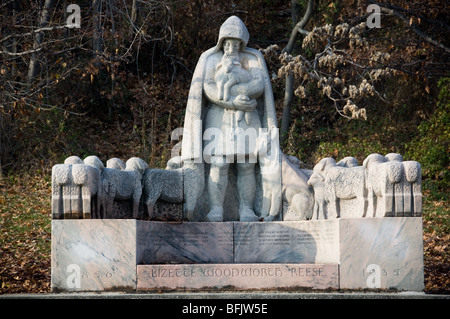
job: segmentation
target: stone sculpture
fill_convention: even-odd
[[[112,158],[108,160],[107,159],[106,166],[108,168],[112,168],[120,170],[124,170],[126,168],[126,164],[121,159],[117,158]]]
[[[81,188],[82,210],[83,218],[91,218],[91,214],[99,211],[100,207],[100,200],[102,196],[102,191],[100,185],[100,178],[101,170],[105,167],[97,156],[89,156],[84,159],[84,164],[74,164],[72,170],[74,182],[77,185]]]
[[[84,162],[77,156],[71,156],[66,159],[64,163],[53,166],[52,171],[52,214],[54,219],[71,218],[91,218],[91,214],[96,212],[99,208],[99,199],[101,191],[99,187],[100,175],[100,171],[103,165],[99,159],[95,157],[87,157]]]
[[[257,189],[264,189],[269,183],[257,188],[255,161],[249,160],[254,152],[254,143],[239,145],[235,132],[251,133],[256,140],[261,128],[269,129],[276,126],[275,108],[269,74],[262,54],[258,51],[247,47],[249,33],[243,22],[237,16],[232,16],[224,22],[220,29],[218,42],[216,46],[206,51],[201,55],[195,70],[190,89],[184,126],[181,155],[184,164],[194,162],[198,166],[193,170],[210,172],[206,184],[209,209],[206,219],[210,221],[224,221],[224,211],[223,206],[228,184],[228,174],[231,164],[235,165],[237,174],[238,204],[239,220],[244,221],[255,221],[260,218],[255,212],[255,200]],[[280,157],[273,156],[273,170],[264,173],[271,174],[270,190],[265,189],[265,202],[270,204],[263,207],[262,216],[274,215],[273,210],[280,211],[279,200],[281,193],[281,172]],[[218,132],[213,141],[203,147],[202,134],[211,131]],[[269,147],[275,152],[279,151],[278,140]],[[185,181],[185,186],[192,184],[188,177]],[[224,89],[222,99],[220,87],[223,83]],[[245,111],[245,121],[239,120],[242,115]],[[231,65],[228,74],[226,65]],[[238,161],[239,156],[245,160]],[[208,165],[207,170],[202,167]]]
[[[224,100],[226,103],[230,97],[230,89],[234,84],[241,83],[249,83],[252,79],[250,73],[245,70],[242,66],[237,55],[224,54],[221,61],[217,66],[217,70],[215,76],[215,80],[217,84],[218,94],[219,100]],[[237,117],[237,122],[241,121],[243,116],[243,111],[239,110],[236,111]],[[247,125],[251,123],[251,112],[245,112],[246,116],[245,117]],[[224,47],[228,46],[233,45],[233,40],[224,40]],[[247,97],[241,97],[244,99]],[[251,100],[248,98],[249,102]]]
[[[349,217],[420,216],[422,211],[421,168],[419,162],[403,161],[402,155],[391,153],[386,155],[370,154],[359,167],[355,157],[346,157],[337,162],[332,158],[321,159],[312,171],[299,169],[298,159],[284,155],[280,150],[274,99],[268,70],[261,52],[248,47],[249,33],[242,20],[232,15],[220,27],[217,44],[201,55],[194,72],[187,102],[180,155],[169,160],[166,169],[152,169],[140,158],[131,158],[125,163],[117,158],[108,159],[105,166],[96,156],[88,157],[83,161],[77,156],[68,157],[65,162],[54,166],[52,173],[52,209],[54,218],[152,218],[158,202],[171,204],[177,212],[170,217],[192,221],[256,221],[330,219]]]
[[[353,167],[358,166],[358,161],[356,158],[349,156],[347,157],[345,157],[339,161],[338,161],[336,165],[338,166],[347,167]]]
[[[150,168],[144,160],[133,156],[125,162],[118,158],[111,158],[104,163],[96,156],[89,156],[82,160],[77,156],[70,156],[61,164],[54,165],[52,171],[52,215],[54,219],[110,219],[106,220],[52,220],[52,289],[62,291],[146,290],[189,289],[296,289],[301,286],[316,289],[365,288],[423,290],[422,218],[408,218],[422,215],[421,165],[414,161],[403,161],[401,154],[370,154],[360,167],[354,157],[346,157],[337,162],[332,158],[322,158],[312,170],[301,169],[298,158],[282,154],[279,144],[276,114],[269,74],[261,53],[246,46],[250,36],[242,21],[234,16],[226,20],[220,28],[217,45],[202,54],[194,72],[187,104],[180,155],[170,159],[165,169]]]
[[[416,215],[420,216],[422,211],[421,178],[421,168],[419,163],[414,161],[407,161],[403,162],[401,155],[392,153],[385,156],[378,154],[371,154],[364,160],[363,165],[367,170],[368,206],[368,215],[376,217],[393,216]],[[406,202],[406,210],[404,204]]]
[[[346,167],[338,166],[333,158],[325,158],[320,160],[313,169],[314,173],[311,177],[312,181],[316,180],[318,174],[322,175],[324,186],[323,186],[325,194],[320,194],[325,197],[328,204],[328,218],[334,218],[341,217],[340,201],[355,198],[357,198],[358,204],[356,209],[360,212],[363,217],[365,210],[366,187],[365,184],[365,173],[363,167]]]
[[[282,185],[283,201],[287,201],[288,207],[291,207],[294,214],[284,214],[283,220],[305,220],[311,218],[314,201],[314,194],[311,188],[308,184],[308,176],[287,157],[286,155],[282,154]]]
[[[57,164],[52,167],[52,215],[53,219],[62,219],[66,216],[71,212],[70,207],[70,201],[65,201],[68,196],[67,188],[71,183],[71,175],[72,165],[68,164]]]
[[[148,164],[139,158],[133,157],[126,162],[126,166],[124,170],[121,170],[113,168],[104,168],[101,173],[101,185],[102,189],[101,198],[101,209],[99,212],[103,218],[111,218],[110,214],[112,214],[114,210],[113,206],[115,199],[122,200],[132,200],[132,213],[134,218],[142,217],[139,213],[139,206],[143,190],[142,185],[142,178],[146,169],[148,168]]]
[[[184,199],[183,188],[183,172],[181,168],[176,169],[147,169],[144,174],[143,179],[143,187],[144,203],[148,211],[148,215],[152,217],[154,207],[158,199],[173,203],[182,204]]]

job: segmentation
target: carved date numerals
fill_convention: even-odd
[[[93,272],[82,271],[79,265],[75,264],[70,264],[66,270],[69,275],[66,280],[67,287],[73,289],[77,289],[81,288],[81,279],[95,279],[110,278],[113,276],[113,272],[107,271],[97,271]]]
[[[381,288],[381,277],[395,276],[399,276],[400,274],[400,269],[385,269],[376,264],[369,264],[366,269],[363,269],[363,277],[366,278],[366,283],[368,288]]]

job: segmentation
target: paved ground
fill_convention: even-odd
[[[230,293],[138,293],[130,293],[113,292],[109,293],[62,293],[40,294],[18,294],[0,295],[0,299],[232,299],[239,300],[244,299],[248,300],[265,299],[450,299],[450,295],[426,294],[422,292],[407,292],[385,293],[362,292],[334,293]]]

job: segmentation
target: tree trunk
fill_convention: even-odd
[[[93,10],[93,22],[94,26],[93,41],[93,51],[94,55],[98,60],[98,55],[102,53],[102,28],[101,21],[102,5],[102,1],[100,0],[93,0],[92,4]]]
[[[290,119],[290,113],[293,96],[294,77],[292,73],[288,73],[286,76],[285,93],[283,106],[283,110],[281,123],[280,138],[281,143],[283,144],[287,137],[288,131],[289,131]]]
[[[137,0],[133,0],[132,4],[131,17],[130,36],[130,40],[133,40],[137,26],[139,22],[138,20],[139,10],[139,5]]]
[[[44,5],[42,9],[38,25],[39,29],[47,26],[49,22],[50,16],[50,11],[54,4],[54,0],[45,0]],[[34,52],[31,56],[29,65],[28,74],[28,84],[32,83],[38,72],[40,64],[38,58],[38,52]],[[44,34],[43,32],[37,32],[35,38],[33,48],[35,51],[41,46]]]
[[[280,141],[282,145],[287,138],[290,124],[290,111],[294,93],[294,79],[293,74],[287,74],[286,77],[285,94],[283,106],[283,111],[281,124],[280,137]],[[303,17],[300,22],[296,23],[292,31],[291,36],[288,43],[283,51],[289,54],[292,53],[296,39],[298,33],[307,34],[303,29],[311,17],[313,10],[314,0],[308,0],[308,3],[306,11]],[[292,0],[292,16],[293,18],[297,16],[297,5]]]

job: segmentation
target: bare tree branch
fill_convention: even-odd
[[[311,17],[312,15],[314,4],[314,0],[308,0],[308,4],[307,9],[302,19],[297,23],[293,29],[288,43],[286,47],[284,48],[283,52],[291,53],[298,33],[300,32],[302,34],[307,35],[308,33],[307,31],[303,30],[304,27],[307,23]]]
[[[405,23],[410,26],[411,30],[413,30],[416,34],[429,43],[446,51],[446,53],[450,54],[450,48],[446,46],[440,42],[434,39],[423,31],[419,29],[416,25],[412,24],[408,18],[404,15],[399,12],[399,9],[393,6],[387,4],[381,3],[371,0],[369,0],[369,3],[375,4],[381,7],[382,12],[389,13],[387,14],[392,14],[398,17]]]
[[[30,32],[25,33],[21,34],[11,34],[7,36],[0,40],[0,43],[4,42],[12,38],[16,38],[28,36],[45,31],[50,31],[67,28],[66,24],[62,26],[44,27],[38,28]]]

